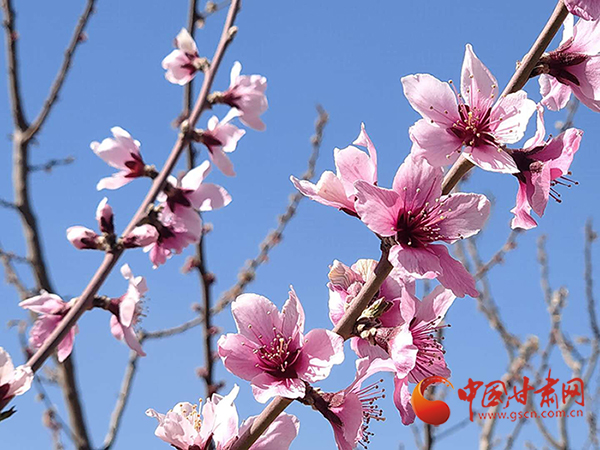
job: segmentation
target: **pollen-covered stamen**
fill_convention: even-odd
[[[199,411],[199,405],[193,404],[190,408],[189,404],[179,403],[173,409],[168,412],[174,411],[183,416],[192,426],[198,433],[201,429],[202,423]],[[200,399],[200,404],[202,403],[202,399]]]
[[[413,371],[419,373],[421,377],[437,375],[429,369],[437,362],[443,362],[445,351],[441,342],[444,339],[437,336],[437,331],[449,327],[449,324],[439,325],[443,317],[439,316],[428,322],[415,325],[413,321],[410,326],[410,330],[413,338],[413,344],[418,348],[415,365]]]
[[[298,349],[295,349],[292,341],[292,337],[284,337],[273,327],[274,335],[270,341],[262,335],[254,332],[256,339],[261,345],[252,351],[259,357],[260,362],[256,364],[273,376],[279,378],[292,378],[296,377],[294,366],[299,354]]]
[[[413,209],[404,209],[400,211],[397,220],[395,229],[396,233],[395,237],[397,242],[403,245],[414,248],[421,248],[426,247],[429,243],[444,239],[445,237],[441,232],[440,223],[444,220],[449,209],[445,208],[445,201],[451,197],[450,195],[441,199],[437,197],[434,202],[426,202],[421,206],[417,206]],[[417,188],[417,195],[421,189]],[[427,194],[427,198],[431,197]]]
[[[468,88],[467,93],[471,96],[469,105],[458,91],[451,80],[449,83],[453,89],[458,99],[458,108],[459,118],[448,130],[460,139],[461,139],[463,146],[472,147],[478,147],[484,145],[490,145],[495,147],[499,147],[492,130],[494,125],[499,122],[491,122],[491,113],[494,100],[494,94],[490,94],[488,101],[480,101],[479,105],[484,107],[471,106],[474,104],[473,89]],[[503,120],[500,117],[499,121]]]

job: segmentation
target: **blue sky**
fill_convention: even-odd
[[[503,87],[554,8],[552,1],[460,2],[407,2],[315,1],[245,1],[238,21],[239,33],[227,53],[214,89],[225,89],[233,61],[241,60],[244,73],[260,73],[268,78],[269,109],[263,117],[268,131],[261,133],[249,130],[232,157],[238,176],[230,179],[214,170],[208,180],[226,186],[234,200],[226,209],[206,214],[215,229],[207,238],[208,268],[216,274],[215,295],[231,287],[243,262],[254,255],[267,230],[274,228],[292,190],[288,176],[305,172],[317,102],[331,114],[316,172],[333,168],[333,148],[346,146],[355,139],[363,121],[379,153],[379,183],[388,187],[397,168],[410,149],[407,128],[419,118],[403,96],[400,77],[413,73],[430,73],[443,80],[459,78],[465,44],[469,42]],[[171,51],[173,38],[186,22],[187,1],[154,2],[102,0],[87,30],[90,39],[79,48],[64,91],[31,152],[34,164],[73,155],[74,165],[32,175],[32,190],[53,281],[63,298],[79,295],[102,259],[101,253],[76,251],[65,238],[66,227],[79,224],[93,228],[96,205],[107,194],[115,212],[117,229],[126,225],[150,185],[143,179],[115,192],[96,192],[96,181],[112,171],[89,150],[89,142],[107,137],[111,126],[120,125],[141,141],[144,160],[160,167],[177,135],[169,124],[180,113],[182,89],[166,82],[159,62]],[[550,323],[539,285],[539,269],[535,259],[536,238],[548,234],[552,287],[568,286],[569,298],[564,320],[570,336],[589,334],[583,286],[583,226],[588,217],[597,218],[598,162],[599,116],[581,107],[575,124],[586,132],[572,169],[580,185],[563,193],[563,204],[551,203],[538,228],[519,237],[519,245],[491,275],[492,292],[511,331],[521,338],[537,333],[545,344]],[[307,313],[307,328],[329,327],[326,286],[328,266],[335,258],[349,264],[362,257],[378,258],[378,241],[361,223],[331,209],[305,200],[285,235],[249,289],[283,305],[290,284],[295,287]],[[168,340],[148,342],[115,449],[167,447],[153,435],[155,422],[143,415],[148,406],[164,412],[180,401],[195,401],[204,395],[204,385],[194,372],[203,362],[201,332],[199,328]],[[44,100],[84,1],[20,3],[16,7],[26,113],[34,115]],[[129,351],[110,335],[107,314],[95,310],[82,318],[75,351],[80,384],[94,444],[101,444],[118,391]],[[445,341],[455,389],[465,385],[470,377],[487,382],[500,378],[506,367],[506,357],[501,343],[470,297],[457,300],[447,316],[451,326]],[[181,275],[182,255],[155,271],[142,251],[130,251],[123,258],[136,274],[146,276],[150,290],[143,327],[152,330],[173,326],[194,317],[189,305],[199,300],[197,277]],[[492,216],[478,243],[485,260],[505,242],[517,187],[514,178],[477,171],[463,187],[468,191],[484,193],[496,200]],[[49,448],[49,433],[39,425],[42,406],[31,392],[14,402],[20,413],[0,426],[3,449]],[[292,448],[334,449],[331,427],[321,416],[296,403],[289,410],[301,419],[301,431]],[[388,421],[372,425],[372,448],[414,448],[413,434],[402,423],[388,396],[382,403]],[[2,225],[1,243],[8,251],[25,252],[18,216],[8,210],[0,210]],[[242,387],[237,404],[241,418],[260,413],[262,406],[253,400],[248,383],[234,378],[218,363],[217,375],[231,387],[235,381]],[[196,35],[200,54],[211,56],[225,16],[220,12]],[[2,321],[27,318],[12,287],[1,284]],[[10,142],[5,138],[0,156],[0,198],[12,199]],[[343,389],[352,378],[353,355],[348,347],[346,363],[321,385],[328,390]],[[445,448],[475,447],[480,427],[473,424],[439,444]],[[12,127],[6,88],[0,88],[0,136],[9,136]],[[1,327],[0,343],[21,363],[16,331]],[[116,270],[100,292],[110,296],[120,296],[127,285]],[[468,406],[450,392],[451,425],[467,418]],[[588,429],[581,418],[569,421],[574,447],[582,446]],[[551,359],[552,372],[564,381],[570,379],[558,354]],[[227,310],[215,320],[225,333],[235,330]],[[543,444],[533,423],[526,424],[521,437]],[[540,100],[536,80],[526,85],[531,99]],[[565,114],[547,114],[548,129]],[[513,427],[502,422],[497,433],[504,437]],[[48,393],[60,405],[60,393],[51,386]],[[0,86],[6,86],[5,70],[1,70]],[[25,267],[18,267],[25,280],[30,280]],[[385,385],[391,395],[392,382],[386,376]],[[547,420],[549,428],[556,434],[555,422]],[[205,113],[199,124],[204,127],[209,116]],[[214,109],[221,118],[227,109]]]

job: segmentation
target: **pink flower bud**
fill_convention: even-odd
[[[102,201],[98,205],[96,213],[96,219],[98,222],[99,228],[101,232],[109,234],[114,234],[114,217],[112,208],[108,204],[108,200],[105,196]]]
[[[101,245],[100,236],[96,234],[93,230],[82,226],[74,226],[67,229],[67,238],[75,248],[80,249],[100,249]]]

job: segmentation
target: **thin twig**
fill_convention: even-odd
[[[19,131],[25,130],[27,126],[23,111],[23,104],[20,86],[20,81],[18,61],[18,48],[16,44],[19,37],[15,27],[15,14],[12,5],[12,0],[2,0],[2,6],[4,18],[3,24],[5,29],[8,76],[12,115],[15,129]]]
[[[29,141],[34,138],[44,124],[49,114],[57,99],[70,68],[75,51],[80,43],[85,41],[84,34],[84,30],[94,9],[96,0],[88,0],[83,13],[79,19],[68,46],[65,51],[63,61],[49,92],[48,96],[43,105],[38,115],[25,132],[23,138],[25,142]]]
[[[238,282],[221,296],[218,302],[213,309],[213,313],[218,313],[228,306],[236,297],[243,293],[248,284],[254,280],[257,268],[268,259],[268,254],[275,246],[281,242],[284,230],[295,214],[299,203],[304,197],[301,193],[297,192],[291,195],[285,213],[278,217],[278,227],[274,230],[269,232],[259,246],[260,250],[257,256],[253,259],[248,261],[238,274]],[[309,180],[313,178],[315,173],[315,168],[319,153],[323,137],[323,133],[329,117],[326,111],[319,105],[317,105],[318,118],[315,123],[315,134],[311,137],[312,149],[312,153],[309,159],[307,170],[301,177],[304,180]]]
[[[56,167],[63,166],[71,164],[75,161],[75,157],[69,156],[68,157],[59,159],[52,159],[43,164],[33,165],[29,165],[29,172],[43,171],[49,173]]]
[[[9,253],[5,253],[0,244],[0,258],[4,267],[6,282],[14,286],[18,293],[21,298],[25,298],[29,297],[32,292],[25,285],[19,277],[16,271],[12,265],[13,258],[11,258]]]
[[[138,356],[137,352],[132,350],[129,357],[118,398],[112,413],[107,434],[106,434],[102,448],[104,450],[109,450],[114,443],[120,426],[123,413],[128,401],[137,366]]]

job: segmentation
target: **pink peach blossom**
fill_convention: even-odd
[[[42,290],[40,295],[29,298],[20,302],[19,306],[39,314],[30,332],[29,342],[32,348],[36,349],[41,347],[46,340],[59,324],[72,305],[74,300],[68,303],[63,301],[58,295],[52,294]],[[63,362],[70,354],[73,347],[75,335],[77,331],[77,324],[68,331],[68,332],[59,344],[57,349],[57,353],[59,362]]]
[[[235,62],[232,68],[230,76],[230,86],[228,90],[223,93],[222,102],[236,109],[240,120],[246,125],[258,131],[263,131],[267,128],[260,118],[260,115],[266,111],[268,107],[268,103],[265,93],[267,86],[267,82],[266,78],[260,75],[240,75],[242,67],[240,62]]]
[[[200,64],[201,60],[199,56],[196,44],[192,37],[186,29],[182,28],[175,40],[175,45],[177,48],[164,58],[162,62],[162,67],[166,70],[165,77],[170,83],[181,85],[185,85],[194,78],[201,66]]]
[[[169,177],[169,181],[171,185],[166,194],[161,194],[158,198],[159,201],[164,202],[169,210],[180,217],[185,221],[194,222],[201,225],[199,221],[199,217],[192,219],[192,215],[198,216],[194,209],[201,211],[211,211],[228,205],[232,201],[231,197],[223,187],[210,183],[204,183],[205,178],[211,171],[211,163],[207,160],[188,172],[180,179],[175,179],[175,177]]]
[[[565,107],[572,93],[584,104],[594,111],[600,112],[600,58],[600,29],[598,20],[589,21],[580,20],[573,26],[573,16],[569,17],[564,23],[565,28],[561,45],[555,50],[543,55],[534,69],[532,76],[539,75],[540,91],[542,98],[541,104],[552,110],[559,110]],[[600,2],[597,6],[600,10]]]
[[[384,397],[384,390],[380,388],[379,384],[375,383],[363,388],[362,383],[369,377],[378,372],[385,371],[394,371],[394,365],[388,360],[363,358],[356,361],[357,372],[354,381],[345,389],[336,393],[324,393],[320,395],[327,403],[327,412],[333,413],[324,416],[329,419],[333,429],[338,450],[354,450],[358,444],[366,448],[372,433],[367,431],[371,421],[384,421],[383,412],[375,402],[379,399]]]
[[[564,3],[570,13],[580,17],[587,21],[596,20],[600,19],[600,2],[597,0],[565,0]]]
[[[560,193],[556,192],[553,186],[562,185],[571,186],[574,181],[566,176],[570,174],[569,168],[576,152],[579,148],[583,131],[574,128],[570,128],[556,137],[546,141],[543,114],[543,108],[539,105],[538,110],[537,131],[534,137],[527,141],[523,149],[511,150],[511,154],[520,171],[515,175],[519,183],[516,205],[511,211],[515,215],[511,224],[512,228],[530,229],[538,225],[531,215],[531,209],[541,218],[544,212],[550,196],[560,202]]]
[[[140,276],[135,277],[127,263],[121,267],[121,274],[129,283],[127,291],[122,297],[111,299],[109,309],[113,314],[110,319],[111,332],[116,339],[123,341],[133,350],[137,352],[139,356],[146,356],[136,335],[135,327],[139,322],[142,311],[141,301],[148,289],[144,278]]]
[[[220,123],[217,116],[212,116],[208,122],[208,129],[203,131],[199,140],[207,147],[211,159],[216,166],[227,176],[235,176],[233,165],[227,154],[235,151],[238,141],[244,136],[245,132],[229,122],[239,113],[235,110],[231,110]]]
[[[509,173],[514,173],[518,171],[514,162],[504,149],[504,145],[519,141],[523,136],[529,120],[535,109],[535,104],[523,90],[498,98],[498,86],[495,78],[476,56],[471,46],[467,44],[462,70],[460,94],[453,92],[454,84],[444,83],[428,74],[412,75],[402,78],[404,92],[411,105],[423,118],[414,124],[408,132],[413,143],[412,153],[417,156],[426,158],[430,164],[436,167],[454,163],[462,151],[465,157],[484,170]]]
[[[445,361],[445,351],[435,334],[438,329],[443,328],[440,324],[455,298],[451,291],[439,286],[421,301],[414,297],[406,296],[401,303],[401,307],[404,324],[391,333],[388,345],[390,356],[396,367],[394,398],[394,402],[405,425],[413,422],[415,416],[410,400],[407,383],[416,383],[428,377],[437,375],[449,378],[450,372]]]
[[[282,312],[278,312],[276,306],[267,298],[254,294],[243,294],[232,303],[232,313],[238,330],[238,334],[228,334],[221,337],[218,342],[218,352],[226,368],[235,375],[251,382],[254,396],[258,402],[264,403],[271,397],[280,396],[291,398],[302,398],[305,394],[305,382],[311,383],[325,379],[329,374],[333,365],[342,363],[344,357],[342,337],[328,330],[314,329],[304,336],[304,311],[292,287]]]
[[[122,245],[126,248],[130,248],[143,247],[147,246],[157,241],[159,234],[155,227],[151,225],[146,224],[137,227],[133,229],[131,233],[123,237],[122,241]]]
[[[155,431],[155,435],[178,450],[227,450],[231,445],[254,421],[255,417],[248,418],[238,430],[238,415],[234,401],[240,389],[236,384],[230,393],[224,397],[214,393],[202,408],[202,417],[197,406],[187,402],[180,403],[165,414],[161,414],[152,409],[146,410],[146,415],[157,419],[159,424]],[[287,450],[298,432],[299,424],[296,417],[282,412],[262,435],[249,449],[253,450]]]
[[[0,411],[9,403],[11,399],[26,392],[30,389],[34,376],[30,366],[22,365],[15,368],[12,362],[10,355],[0,346]]]
[[[132,181],[133,179],[144,176],[145,172],[145,165],[140,153],[140,142],[133,139],[129,133],[120,127],[114,127],[110,129],[115,138],[106,138],[101,143],[94,141],[90,146],[94,153],[111,166],[120,170],[111,176],[100,180],[97,185],[97,190],[108,189],[117,189]]]
[[[479,232],[489,215],[490,204],[484,195],[461,193],[443,196],[441,187],[444,174],[441,168],[434,168],[423,159],[416,159],[410,154],[398,170],[394,179],[392,189],[385,189],[359,180],[355,184],[357,191],[356,209],[362,221],[374,232],[383,237],[389,237],[393,243],[389,255],[389,259],[395,267],[400,267],[416,279],[437,278],[440,283],[452,290],[459,298],[465,295],[478,296],[474,280],[460,262],[451,257],[446,246],[434,243],[438,241],[452,243],[460,239],[469,237]]]
[[[149,252],[149,257],[155,268],[165,263],[167,259],[171,257],[173,253],[180,254],[184,248],[191,244],[198,242],[202,231],[202,224],[198,215],[192,209],[192,213],[199,219],[194,221],[194,216],[190,214],[191,219],[185,220],[164,207],[158,214],[159,225],[156,229],[158,235],[157,239],[144,247],[144,252]]]
[[[336,174],[330,171],[324,171],[316,185],[307,180],[300,180],[295,177],[290,178],[295,187],[304,195],[313,200],[325,205],[337,208],[351,215],[357,216],[354,204],[356,196],[355,181],[362,180],[371,184],[377,184],[377,154],[375,148],[366,132],[365,125],[361,123],[361,131],[358,137],[351,146],[341,149],[335,148],[334,153],[334,159],[336,167]],[[358,149],[356,145],[367,148],[368,154]]]

